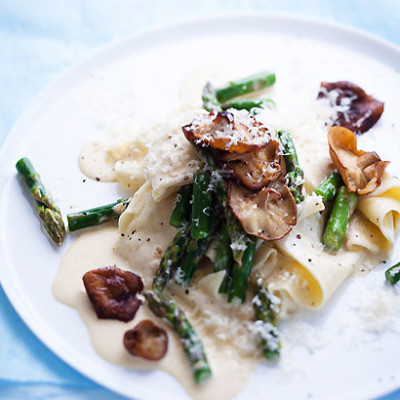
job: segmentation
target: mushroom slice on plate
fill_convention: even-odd
[[[189,125],[183,126],[182,130],[188,140],[198,145],[209,146],[215,149],[238,153],[243,153],[255,151],[267,145],[270,140],[270,136],[269,131],[248,112],[244,110],[233,113],[229,111],[217,112],[212,112],[196,117]]]
[[[329,99],[331,106],[336,107],[337,115],[333,125],[346,127],[357,134],[363,133],[369,130],[379,119],[384,110],[384,103],[367,94],[362,88],[348,81],[340,81],[336,82],[321,82],[320,90],[318,95],[318,99],[325,98]]]
[[[225,163],[225,169],[233,171],[233,176],[242,182],[247,187],[253,190],[259,190],[268,185],[268,183],[277,180],[281,174],[282,169],[281,166],[284,160],[279,149],[279,142],[271,139],[266,146],[259,150],[249,153],[237,153],[221,152],[217,154],[218,160]]]
[[[128,330],[124,335],[123,342],[125,347],[132,355],[146,359],[146,360],[155,361],[161,360],[165,355],[168,349],[168,336],[165,330],[160,327],[150,320],[143,320],[132,329]]]
[[[229,206],[231,207],[233,213],[240,222],[244,230],[249,234],[260,238],[267,241],[281,239],[291,231],[291,227],[296,224],[297,218],[297,209],[295,201],[287,185],[277,182],[257,192],[252,192],[243,186],[230,182],[228,193]]]
[[[332,127],[328,133],[328,140],[331,157],[343,180],[350,192],[356,192],[360,195],[364,195],[372,192],[380,185],[382,176],[386,167],[390,161],[381,161],[380,157],[374,152],[368,152],[357,149],[357,139],[354,133],[348,129],[343,127]]]
[[[141,300],[136,297],[136,294],[141,292],[144,287],[141,277],[129,271],[125,271],[115,267],[105,267],[86,272],[83,277],[83,282],[88,296],[99,319],[115,319],[126,322],[132,320],[141,304]]]

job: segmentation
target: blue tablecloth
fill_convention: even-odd
[[[378,35],[400,45],[400,1],[396,0],[230,0],[60,0],[0,0],[0,145],[22,111],[39,91],[64,69],[111,40],[155,26],[187,18],[235,12],[258,11],[281,11],[315,16],[348,24]],[[79,399],[116,400],[124,399],[100,387],[69,367],[44,346],[29,330],[13,309],[0,286],[0,399]],[[400,390],[381,399],[390,400],[400,399]]]

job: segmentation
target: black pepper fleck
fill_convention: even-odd
[[[297,234],[296,237],[297,239],[301,239],[301,235],[299,234]]]
[[[100,181],[100,178],[98,177],[94,178],[97,180],[95,181]]]

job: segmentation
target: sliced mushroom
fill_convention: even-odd
[[[125,348],[134,356],[140,357],[152,361],[158,361],[164,357],[168,349],[168,336],[165,330],[160,327],[150,320],[143,320],[132,329],[129,330],[125,333],[123,341]]]
[[[219,152],[217,155],[218,160],[225,163],[224,168],[232,171],[234,177],[242,182],[247,188],[254,190],[258,190],[268,185],[268,183],[278,179],[282,170],[281,165],[284,163],[284,159],[279,150],[279,142],[271,139],[266,146],[256,152],[237,154],[239,153]]]
[[[240,185],[230,182],[228,192],[228,201],[233,213],[240,222],[243,228],[248,234],[253,235],[267,241],[281,239],[291,231],[291,226],[295,225],[297,220],[297,209],[295,201],[287,185],[278,181],[257,192],[253,192]]]
[[[210,146],[215,149],[239,153],[243,153],[255,151],[267,145],[270,140],[270,135],[268,130],[251,115],[247,111],[243,110],[235,114],[227,111],[219,112],[211,112],[207,115],[203,115],[194,119],[190,125],[183,126],[182,130],[188,140],[197,144]]]
[[[350,192],[356,192],[360,195],[364,195],[372,192],[380,185],[382,176],[386,167],[390,163],[387,161],[381,161],[380,157],[374,152],[367,152],[357,149],[357,139],[353,132],[346,128],[342,127],[332,127],[328,133],[328,141],[332,160],[347,187]]]
[[[337,116],[333,124],[335,126],[342,126],[347,128],[358,134],[368,131],[380,118],[384,110],[384,103],[367,94],[362,88],[348,81],[340,81],[336,82],[322,82],[318,96],[319,99],[324,98],[329,98],[331,106],[335,107],[337,111]]]
[[[116,319],[122,321],[127,322],[133,319],[141,303],[141,302],[135,295],[143,290],[143,283],[141,277],[129,271],[124,271],[115,267],[105,267],[89,271],[83,275],[83,279],[84,285],[88,296],[95,310],[97,317],[101,319]]]

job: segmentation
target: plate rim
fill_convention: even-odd
[[[0,147],[0,184],[4,188],[11,178],[8,172],[14,167],[6,163],[5,152],[16,143],[20,137],[24,137],[23,127],[36,115],[36,111],[63,86],[65,81],[74,80],[93,64],[107,57],[110,52],[117,51],[146,38],[154,38],[158,35],[171,35],[188,27],[210,24],[257,19],[258,20],[280,20],[286,23],[293,22],[307,26],[325,29],[328,33],[336,31],[355,39],[381,48],[389,54],[400,58],[400,46],[389,40],[355,27],[327,19],[306,15],[283,12],[247,12],[243,13],[235,12],[186,19],[162,24],[113,40],[88,54],[59,73],[39,92],[25,108],[6,135]],[[94,382],[116,393],[126,396],[131,397],[132,393],[125,391],[116,385],[106,383],[89,368],[90,364],[83,358],[77,363],[68,355],[68,351],[63,350],[62,340],[57,337],[49,341],[46,330],[30,316],[28,304],[12,292],[19,287],[18,282],[13,281],[12,274],[8,273],[7,257],[3,247],[4,242],[0,240],[0,283],[9,301],[27,327],[49,350],[69,366]],[[361,399],[367,396],[382,396],[400,388],[400,379],[393,382],[385,384],[383,388],[367,388],[355,390],[347,395],[346,399]],[[151,399],[154,393],[143,387],[139,386],[137,399]],[[0,199],[0,206],[4,200],[4,194]],[[0,239],[3,237],[3,230],[0,230]]]

